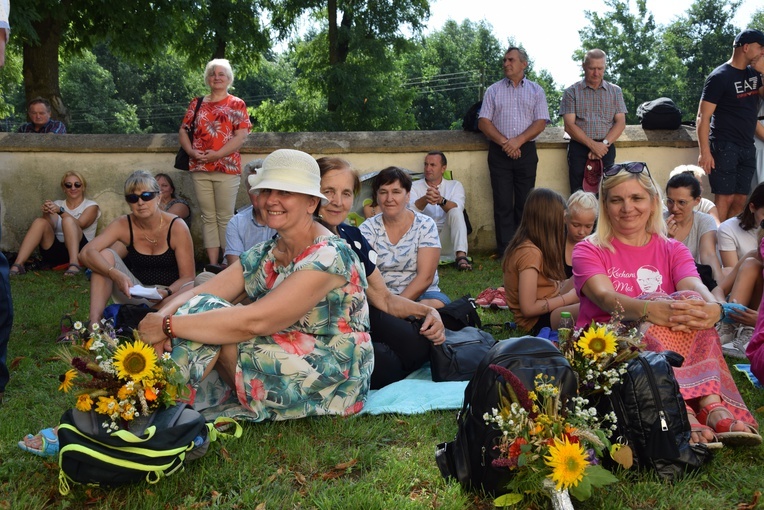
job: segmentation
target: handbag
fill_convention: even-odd
[[[474,299],[470,295],[466,295],[454,301],[437,310],[446,329],[457,331],[469,326],[480,328],[482,323],[477,311],[477,306]]]
[[[178,151],[175,158],[174,168],[189,171],[189,156],[181,145]],[[197,104],[194,111],[194,115],[190,126],[187,131],[190,142],[193,144],[194,133],[195,129],[195,123],[199,109],[203,101],[203,97],[197,97]]]
[[[449,381],[467,381],[471,379],[482,359],[496,342],[492,335],[474,327],[465,327],[458,331],[445,330],[446,339],[444,343],[431,346],[430,355],[432,380],[436,382]]]

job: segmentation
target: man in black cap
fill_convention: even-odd
[[[764,85],[761,80],[764,69],[764,32],[747,28],[734,38],[732,59],[713,70],[705,82],[697,116],[697,134],[700,151],[698,163],[708,175],[720,219],[723,221],[738,214],[743,210],[756,166],[756,159],[754,141],[759,97],[764,97]]]

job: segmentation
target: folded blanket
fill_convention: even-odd
[[[468,381],[448,382],[432,382],[431,377],[431,372],[429,364],[414,372],[405,379],[398,381],[378,390],[370,391],[361,414],[420,414],[435,410],[460,409],[463,403],[464,391],[467,385]]]
[[[761,383],[757,378],[751,371],[750,364],[735,364],[734,367],[737,371],[741,372],[746,375],[746,376],[755,388],[761,389],[763,387]]]

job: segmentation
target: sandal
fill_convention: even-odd
[[[16,263],[12,264],[9,271],[9,275],[11,276],[22,275],[26,273],[26,270],[24,266],[20,264]],[[14,272],[14,268],[16,269]]]
[[[719,439],[714,429],[698,422],[696,414],[692,408],[686,405],[686,409],[688,416],[694,417],[696,422],[694,423],[690,422],[691,426],[691,432],[697,433],[701,436],[704,431],[710,431],[713,437],[713,440],[704,443],[698,442],[694,444],[704,444],[709,449],[718,449],[723,447],[723,443],[719,441]]]
[[[471,271],[473,268],[468,257],[464,256],[460,256],[456,258],[454,263],[459,271]]]
[[[719,419],[712,427],[720,441],[725,445],[730,446],[755,446],[761,444],[762,438],[751,425],[733,418],[730,411],[720,402],[715,402],[705,406],[698,414],[697,419],[701,424],[706,425],[711,414],[717,411],[724,411],[726,415],[731,416]],[[749,430],[749,432],[738,431],[732,430],[736,423],[743,423]]]
[[[47,428],[40,431],[36,437],[29,433],[24,440],[18,442],[19,448],[30,453],[43,457],[52,457],[57,455],[59,451],[59,443],[57,435],[57,429],[51,428]],[[27,441],[35,438],[39,437],[41,441],[41,448],[37,448],[28,444]]]
[[[77,265],[79,264],[70,263],[64,273],[64,276],[68,276],[67,277],[79,275],[81,271],[81,266]]]

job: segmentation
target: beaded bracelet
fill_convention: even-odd
[[[175,338],[172,328],[171,322],[172,316],[166,314],[163,318],[162,330],[166,337],[171,340]]]

